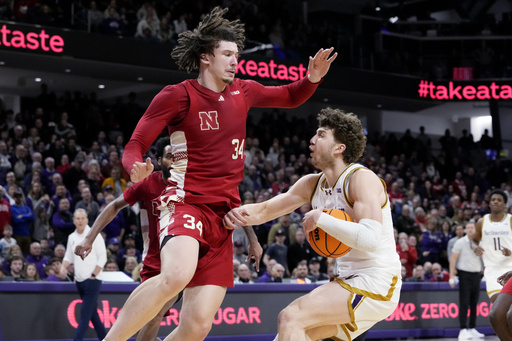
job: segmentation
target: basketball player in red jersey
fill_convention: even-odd
[[[76,247],[75,254],[85,258],[90,252],[95,238],[117,214],[121,210],[129,205],[133,206],[138,201],[141,206],[141,228],[144,242],[143,261],[143,266],[140,273],[143,282],[159,274],[161,270],[160,253],[157,224],[158,214],[158,198],[166,186],[167,179],[170,175],[169,169],[172,165],[173,159],[169,143],[169,138],[160,138],[156,144],[156,154],[161,171],[154,172],[142,181],[131,186],[120,196],[105,208],[95,221],[90,232],[82,243]],[[137,335],[136,341],[155,340],[163,317],[172,305],[181,298],[181,293],[171,299],[156,316],[141,329]],[[249,253],[254,259],[255,263],[259,264],[262,254],[262,249],[252,228],[245,228],[249,241]]]
[[[233,286],[233,252],[231,231],[223,227],[222,218],[231,209],[240,205],[238,183],[243,179],[246,120],[250,107],[275,107],[292,108],[304,103],[314,92],[337,55],[332,49],[321,49],[314,57],[310,57],[307,77],[285,86],[266,87],[254,81],[235,79],[239,51],[243,48],[244,28],[238,20],[230,21],[222,17],[228,9],[215,8],[194,30],[181,33],[172,54],[179,67],[187,71],[199,70],[198,78],[166,87],[155,97],[135,129],[124,151],[123,164],[135,183],[150,175],[153,169],[150,160],[143,161],[143,155],[166,125],[170,134],[173,162],[166,187],[159,200],[159,225],[162,268],[161,274],[144,282],[131,294],[117,320],[105,339],[109,341],[126,340],[161,310],[164,303],[185,289],[179,326],[165,340],[202,340],[208,335],[214,318],[223,300],[228,286]]]

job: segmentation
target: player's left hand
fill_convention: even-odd
[[[306,235],[307,236],[309,232],[313,231],[316,227],[316,223],[318,220],[323,211],[322,209],[317,209],[307,212],[305,215],[302,222],[303,224],[304,231]]]
[[[322,48],[316,53],[314,57],[309,57],[308,73],[308,78],[312,83],[316,83],[320,82],[322,78],[326,75],[332,63],[336,58],[338,54],[336,51],[329,59],[329,57],[334,50],[333,46],[327,50]]]
[[[497,278],[497,282],[504,286],[512,276],[512,271],[509,271],[505,273]]]
[[[145,162],[135,162],[131,171],[130,178],[131,181],[135,183],[141,181],[150,175],[153,171],[154,167],[152,163],[151,164],[151,159],[148,157]]]
[[[263,250],[261,246],[257,240],[256,241],[250,240],[249,245],[248,252],[248,256],[246,260],[246,262],[248,262],[253,261],[254,266],[257,272],[258,271],[259,273],[259,265],[263,254]]]
[[[505,256],[510,256],[512,254],[511,250],[505,247],[501,247],[502,254]]]

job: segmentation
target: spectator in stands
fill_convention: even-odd
[[[160,22],[153,19],[152,10],[150,15],[149,11],[146,16],[138,22],[135,34],[135,38],[138,38],[146,40],[154,41],[158,41],[158,37],[160,34]]]
[[[78,184],[80,180],[87,180],[87,176],[85,172],[82,168],[82,166],[86,159],[85,154],[82,152],[78,153],[74,160],[72,167],[65,172],[63,177],[66,188],[70,191],[72,195],[78,192]]]
[[[54,253],[52,248],[50,246],[49,240],[46,238],[41,238],[39,241],[39,242],[41,246],[41,256],[44,256],[50,258],[50,259],[54,257]]]
[[[13,255],[9,260],[9,267],[8,276],[12,276],[14,280],[20,280],[24,278],[23,276],[23,272],[24,262],[22,257],[18,255]]]
[[[112,258],[109,258],[106,263],[103,270],[106,271],[119,271],[118,265],[116,260]]]
[[[91,32],[95,32],[96,33],[100,32],[101,25],[104,18],[103,14],[102,12],[98,10],[97,6],[96,1],[91,1],[89,4],[89,8],[87,11],[87,18],[88,22],[90,25]]]
[[[313,282],[328,280],[329,280],[329,276],[327,274],[320,271],[321,263],[321,261],[320,257],[312,257],[309,261],[308,265],[309,271],[308,278]]]
[[[401,263],[406,269],[406,277],[411,277],[414,268],[418,259],[418,256],[416,248],[409,245],[408,238],[409,240],[407,233],[401,232],[398,237],[398,243],[396,247],[398,255],[399,255]]]
[[[55,258],[62,260],[65,254],[66,249],[64,245],[62,244],[57,244],[54,249],[54,254]]]
[[[54,207],[59,207],[59,204],[62,199],[67,199],[71,207],[73,203],[72,198],[70,193],[64,184],[60,184],[56,186],[55,192],[51,199],[53,203]],[[57,176],[54,175],[55,178],[58,178],[58,174]]]
[[[450,274],[445,270],[443,269],[439,263],[436,262],[432,264],[432,276],[429,280],[429,281],[434,282],[448,282],[450,278]]]
[[[60,163],[56,168],[62,176],[65,172],[71,168],[71,166],[69,162],[69,157],[67,154],[63,154],[61,155],[60,156]]]
[[[309,275],[308,270],[307,262],[305,261],[301,261],[294,270],[294,274],[292,274],[292,278],[295,279],[296,283],[301,284],[305,284],[312,283],[311,279],[307,276]]]
[[[101,185],[104,180],[104,178],[101,172],[99,163],[95,159],[88,161],[87,169],[86,174],[87,172],[87,182],[89,186],[93,198],[96,198],[97,194],[101,191]]]
[[[258,277],[258,282],[270,282],[272,278],[272,268],[276,265],[277,261],[274,259],[269,259],[264,271],[262,275]]]
[[[421,241],[422,256],[424,261],[428,261],[433,263],[439,261],[439,257],[441,252],[442,244],[441,236],[440,235],[436,228],[435,221],[429,220],[427,223],[426,229],[423,233],[423,237]]]
[[[11,207],[12,216],[13,236],[17,241],[21,248],[24,254],[27,254],[29,251],[31,239],[31,232],[30,234],[31,224],[35,218],[33,211],[26,205],[22,201],[22,193],[19,191],[15,191],[13,195],[15,203]]]
[[[136,257],[132,256],[127,256],[125,259],[123,268],[124,270],[123,271],[126,275],[132,279],[134,278],[134,271],[138,264]]]
[[[49,265],[50,259],[47,257],[41,255],[41,246],[39,242],[34,242],[30,244],[30,249],[29,254],[25,259],[26,263],[31,263],[35,265],[39,274],[40,278],[44,279],[46,276],[44,271],[44,267],[48,265]]]
[[[425,282],[426,280],[424,275],[425,273],[424,267],[421,265],[419,264],[413,269],[413,273],[412,277],[406,279],[407,282]]]
[[[22,277],[27,281],[41,281],[41,278],[37,268],[35,264],[28,262],[30,263],[27,263],[22,273]],[[44,274],[44,270],[43,268],[43,272]]]
[[[298,228],[295,234],[295,242],[290,244],[287,253],[288,269],[294,269],[300,261],[304,260],[309,261],[313,257],[314,253],[309,243],[307,242],[305,234],[302,228]]]
[[[115,258],[117,263],[118,259],[121,260],[123,257],[124,253],[120,253],[120,249],[119,242],[118,238],[114,237],[113,238],[107,239],[107,254],[108,258]]]
[[[4,226],[12,224],[11,223],[12,216],[11,211],[11,206],[8,200],[5,196],[5,190],[4,188],[0,186],[0,235],[3,235],[3,230]]]
[[[101,25],[101,29],[102,33],[110,35],[114,35],[123,36],[126,30],[125,23],[120,17],[114,7],[108,7],[108,15],[103,20]]]
[[[11,225],[5,225],[3,228],[3,238],[0,239],[1,250],[1,254],[3,258],[7,259],[7,256],[11,247],[15,245],[17,245],[17,243],[16,239],[12,238],[13,233],[13,229]]]
[[[11,171],[12,165],[10,161],[10,156],[7,149],[7,145],[4,140],[0,140],[0,181],[2,181],[2,185],[4,184],[2,179],[5,179],[5,176],[10,169]]]
[[[236,284],[240,284],[244,283],[245,284],[254,283],[252,276],[252,273],[247,264],[243,263],[241,264],[240,264],[237,271],[238,279],[235,283]]]
[[[288,247],[285,244],[286,234],[284,230],[280,229],[275,232],[275,242],[270,245],[266,251],[263,258],[263,263],[267,266],[269,259],[275,259],[279,264],[283,265],[286,270],[287,264],[287,251]],[[306,273],[307,271],[307,264],[306,266]],[[286,273],[288,275],[288,269]]]
[[[287,246],[295,242],[295,235],[298,227],[296,224],[292,224],[290,214],[287,214],[280,217],[278,223],[274,224],[270,229],[268,234],[268,238],[267,245],[270,245],[276,241],[276,234],[279,230],[283,231],[286,237],[283,243]],[[286,268],[286,264],[282,264],[285,266]]]
[[[15,176],[17,186],[21,186],[22,184],[26,173],[30,171],[31,167],[30,161],[28,157],[26,148],[21,144],[15,146],[15,151],[14,155],[10,158],[10,162],[12,165],[13,172]]]
[[[411,212],[409,205],[403,205],[401,214],[397,220],[395,225],[399,233],[403,232],[408,235],[412,235],[419,236],[421,232],[419,227],[415,220],[410,216]]]
[[[80,193],[82,200],[78,201],[76,205],[75,204],[75,209],[80,208],[84,209],[87,212],[89,224],[93,224],[96,219],[100,213],[100,209],[99,204],[95,201],[93,199],[91,191],[88,185],[81,188]]]
[[[186,22],[187,15],[184,13],[183,13],[179,15],[178,19],[173,20],[174,31],[175,35],[174,37],[176,40],[179,35],[180,34],[188,30],[187,20]]]
[[[66,244],[69,235],[74,232],[74,227],[72,215],[73,215],[70,209],[70,201],[66,198],[62,198],[58,203],[58,207],[57,211],[53,214],[52,219],[52,226],[55,236],[55,244]]]
[[[56,275],[59,273],[62,262],[63,261],[59,258],[54,258],[50,259],[50,263],[49,265],[45,267],[45,272],[46,276],[45,280],[48,281],[58,281],[62,280]]]
[[[114,196],[117,197],[121,195],[126,189],[127,181],[121,177],[121,168],[118,166],[113,166],[110,172],[110,176],[106,178],[105,179],[102,184],[102,188],[105,188],[106,186],[110,186],[113,188],[114,192]]]

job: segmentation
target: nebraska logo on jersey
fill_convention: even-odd
[[[219,130],[218,115],[217,111],[211,111],[209,112],[199,112],[199,117],[201,122],[200,126],[201,130]]]

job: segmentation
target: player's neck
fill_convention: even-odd
[[[495,222],[499,222],[503,220],[506,215],[506,212],[491,212],[491,213],[490,217],[491,221]]]
[[[206,72],[201,72],[197,79],[198,83],[202,86],[207,88],[215,92],[219,93],[223,92],[226,86],[226,83],[220,79],[216,79],[210,74]]]
[[[337,180],[349,165],[346,164],[342,161],[337,162],[335,161],[333,165],[328,167],[327,168],[322,170],[322,171],[326,177],[328,186],[330,188],[334,186]]]

